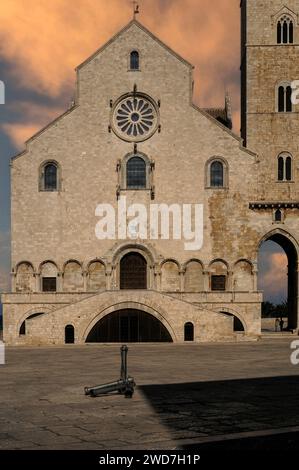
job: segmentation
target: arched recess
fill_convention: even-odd
[[[104,263],[98,260],[96,260],[91,262],[88,266],[88,291],[102,291],[106,290],[106,271]]]
[[[154,272],[153,268],[156,263],[157,265],[158,256],[155,250],[152,246],[145,245],[138,243],[124,243],[116,248],[112,258],[112,263],[113,268],[112,275],[112,285],[119,288],[120,286],[120,267],[121,261],[124,257],[126,255],[130,253],[138,253],[146,260],[147,268],[147,288],[149,289],[153,288],[154,284]]]
[[[89,331],[86,338],[86,342],[108,343],[131,342],[172,342],[172,336],[161,320],[144,309],[130,308],[125,308],[121,309],[118,309],[109,313],[98,320]]]
[[[81,265],[78,261],[72,260],[66,263],[64,267],[63,278],[63,290],[69,292],[82,292],[84,289],[84,285],[82,269]]]
[[[204,281],[203,268],[202,263],[196,260],[192,260],[187,263],[185,267],[184,284],[184,292],[200,292],[204,291]]]
[[[298,329],[298,244],[292,235],[285,231],[280,229],[275,229],[263,237],[258,246],[257,258],[259,255],[262,247],[264,243],[271,241],[280,246],[286,255],[288,264],[286,278],[287,276],[287,299],[288,321],[287,329],[294,330]],[[275,275],[274,271],[272,275]]]
[[[57,267],[55,263],[51,261],[47,261],[43,263],[42,264],[40,268],[41,278],[41,290],[44,292],[56,292],[57,290],[57,283],[58,271]]]
[[[16,271],[16,292],[20,293],[25,292],[34,292],[35,290],[35,284],[34,269],[31,263],[27,262],[22,262],[18,264]]]
[[[70,325],[66,325],[65,330],[65,344],[74,344],[75,342],[75,330],[73,325],[69,324]]]
[[[210,289],[213,291],[226,291],[228,288],[228,266],[227,264],[224,260],[218,259],[211,262],[209,267],[210,275]]]
[[[45,312],[39,312],[37,313],[33,313],[27,316],[21,323],[19,330],[19,335],[21,336],[25,336],[26,334],[26,321],[34,318],[37,317],[41,316],[45,314]]]
[[[236,262],[234,267],[233,276],[234,290],[241,292],[249,292],[253,290],[254,283],[253,276],[253,267],[251,263],[247,260],[240,260]]]
[[[184,326],[184,341],[187,342],[193,342],[194,340],[194,324],[191,322],[186,322]]]
[[[179,264],[174,260],[167,260],[162,264],[161,271],[161,283],[162,291],[171,292],[180,292],[180,271]]]

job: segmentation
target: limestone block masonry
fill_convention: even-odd
[[[279,113],[276,104],[277,85],[282,81],[299,79],[299,0],[257,2],[249,0],[241,2],[242,42],[242,140],[230,130],[230,108],[227,97],[224,110],[203,110],[194,105],[192,99],[193,67],[138,22],[134,20],[77,68],[76,97],[73,106],[57,119],[27,141],[25,151],[13,158],[11,164],[12,270],[12,292],[1,295],[4,308],[4,341],[9,345],[84,343],[92,329],[100,329],[104,318],[120,330],[120,337],[129,340],[133,322],[129,312],[143,312],[167,330],[173,342],[256,340],[261,333],[261,311],[262,293],[258,291],[258,253],[263,240],[274,240],[284,248],[289,258],[289,328],[296,332],[298,328],[298,273],[299,207],[298,178],[299,124],[298,111]],[[184,240],[144,239],[98,239],[95,234],[97,219],[95,211],[98,204],[109,204],[116,210],[121,196],[127,196],[127,204],[138,203],[149,209],[150,204],[204,204],[202,249],[185,250]],[[294,43],[277,45],[277,24],[285,15],[293,21]],[[278,158],[281,152],[290,154],[292,161],[292,179],[278,180]],[[127,326],[115,325],[115,317],[122,311]],[[142,341],[144,324],[139,326],[138,340]],[[146,323],[148,335],[154,324]],[[107,329],[107,343],[113,338]]]

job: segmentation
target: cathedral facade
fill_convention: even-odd
[[[25,151],[11,160],[12,199],[12,292],[2,295],[4,310],[4,341],[8,344],[54,344],[96,342],[193,342],[257,340],[261,333],[261,304],[264,297],[257,287],[258,255],[262,243],[270,239],[281,245],[288,257],[289,330],[298,331],[299,169],[299,108],[292,101],[292,82],[299,79],[299,0],[263,0],[242,0],[241,5],[242,36],[241,40],[242,126],[241,138],[232,132],[230,102],[226,95],[224,109],[201,109],[193,103],[193,67],[134,19],[106,44],[77,68],[76,96],[71,108],[27,142]],[[189,206],[201,208],[202,237],[198,246],[187,243],[174,226],[175,210]],[[169,208],[169,237],[158,224],[156,233],[140,231],[140,226],[132,223],[134,213],[123,208],[143,208],[147,214]],[[106,236],[98,236],[105,207],[109,214],[123,213],[125,230],[117,220],[115,229],[106,223]]]

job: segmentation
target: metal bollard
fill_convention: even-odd
[[[125,395],[126,398],[132,398],[134,392],[135,382],[133,378],[128,376],[127,367],[127,358],[128,348],[125,344],[120,348],[121,356],[121,360],[120,379],[117,381],[97,386],[84,388],[85,395],[88,395],[94,397],[106,394],[113,392],[117,392],[121,394]]]

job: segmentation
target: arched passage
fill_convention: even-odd
[[[232,313],[231,313],[227,311],[221,311],[220,313],[228,316],[233,317],[233,331],[236,332],[240,333],[241,332],[245,332],[245,327],[241,319]]]
[[[275,304],[283,304],[285,300],[287,304],[287,312],[288,320],[287,329],[294,330],[298,328],[298,255],[296,247],[289,235],[278,232],[274,232],[263,238],[259,248],[259,276],[258,280],[259,288],[264,291],[264,301],[270,301]],[[284,257],[286,257],[286,261],[284,263]],[[276,244],[280,247],[275,248]],[[276,315],[280,314],[277,310]]]
[[[118,343],[119,342],[172,342],[171,335],[161,321],[160,321],[152,315],[141,310],[131,309],[122,309],[108,314],[96,323],[89,333],[86,340],[87,343],[97,342],[101,343],[106,342]]]

